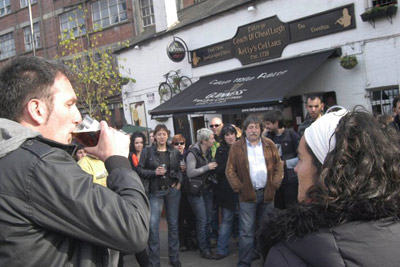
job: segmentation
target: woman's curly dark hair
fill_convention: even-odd
[[[306,198],[311,202],[321,204],[332,208],[345,210],[354,209],[355,205],[365,205],[367,201],[372,209],[383,211],[379,217],[398,217],[400,206],[400,146],[399,137],[397,133],[381,126],[379,122],[370,114],[365,111],[355,110],[345,115],[339,122],[335,132],[336,140],[335,148],[328,154],[322,166],[316,165],[318,171],[315,179],[315,183],[307,192]],[[344,223],[352,218],[338,218]]]

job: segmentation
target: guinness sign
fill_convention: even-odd
[[[174,38],[172,42],[168,44],[167,49],[167,54],[170,59],[174,62],[180,62],[185,58],[186,50],[185,45],[179,40],[176,39],[178,38]]]

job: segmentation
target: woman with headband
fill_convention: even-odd
[[[299,162],[295,169],[299,178],[299,187],[298,204],[283,211],[277,211],[265,221],[259,233],[259,239],[264,249],[263,253],[267,256],[264,266],[398,266],[400,259],[398,251],[400,244],[400,167],[400,145],[398,136],[385,128],[371,115],[362,111],[348,112],[342,109],[323,116],[306,129],[299,146]]]

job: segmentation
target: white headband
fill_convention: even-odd
[[[305,130],[304,136],[306,142],[320,162],[323,163],[328,153],[334,149],[336,143],[336,139],[334,134],[340,119],[348,112],[345,108],[337,111],[325,114],[314,122]]]

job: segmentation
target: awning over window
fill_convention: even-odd
[[[174,114],[183,113],[224,113],[235,110],[241,112],[262,111],[264,107],[278,103],[284,98],[286,94],[297,86],[312,73],[336,51],[330,50],[322,52],[304,56],[284,60],[257,66],[203,77],[186,89],[161,105],[150,111],[152,118],[157,118],[168,117]]]

